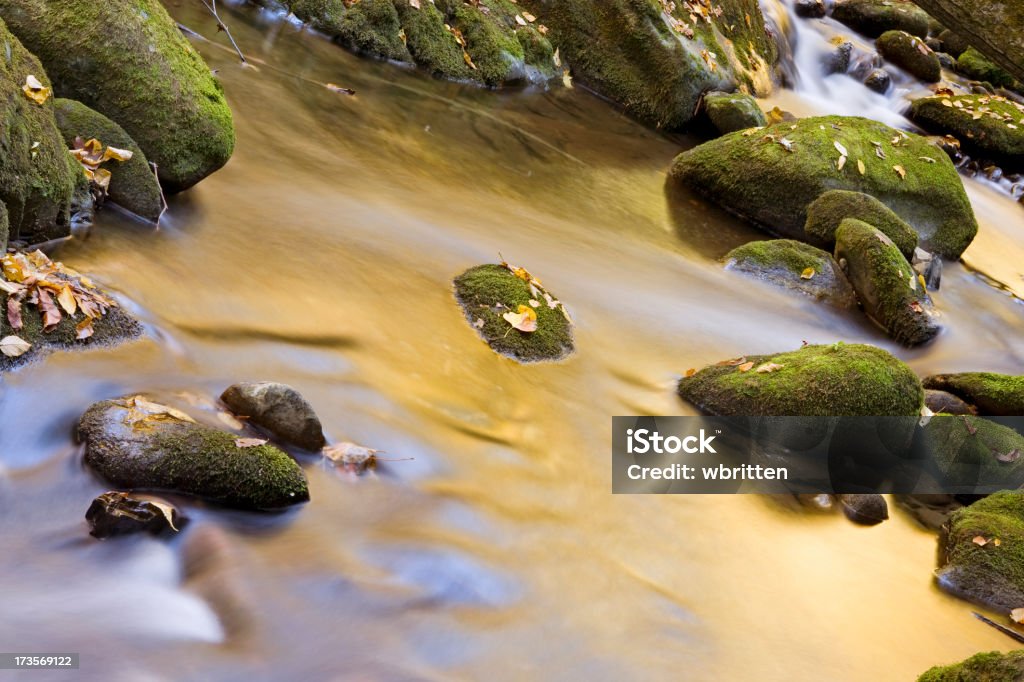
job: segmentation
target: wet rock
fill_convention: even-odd
[[[915,100],[910,108],[913,120],[928,129],[941,134],[951,134],[957,137],[964,146],[1013,167],[1024,166],[1024,124],[1019,123],[1024,117],[1024,105],[1000,96],[971,94],[956,96],[936,96]]]
[[[853,45],[849,42],[841,42],[835,48],[826,58],[823,66],[825,75],[840,73],[838,74],[846,73],[850,67],[853,51]]]
[[[108,193],[109,200],[141,217],[155,222],[162,209],[160,187],[144,153],[123,128],[105,116],[74,100],[57,99],[54,104],[56,121],[67,145],[71,148],[76,137],[86,140],[96,138],[105,145],[132,151],[132,158],[123,162],[110,161],[103,166],[112,173]]]
[[[900,30],[922,38],[927,38],[930,18],[927,13],[908,0],[837,0],[832,13],[832,17],[863,34],[875,38],[890,30]]]
[[[670,171],[670,180],[688,186],[741,217],[778,236],[803,240],[808,206],[824,192],[834,189],[846,189],[871,194],[891,209],[917,231],[923,247],[945,257],[957,259],[977,234],[977,223],[956,168],[945,154],[923,137],[900,132],[878,122],[862,118],[829,116],[770,125],[756,135],[733,133],[698,146],[678,155]],[[841,154],[837,142],[849,154],[847,159],[839,169]],[[865,173],[860,175],[857,162],[864,163]],[[895,165],[905,170],[905,178],[895,170]]]
[[[794,4],[794,9],[797,16],[804,18],[820,18],[826,16],[826,8],[823,0],[797,0]]]
[[[953,513],[965,506],[965,502],[950,494],[914,494],[912,495],[895,495],[894,498],[898,505],[917,520],[924,527],[933,531],[938,531],[946,524]]]
[[[1020,80],[1024,80],[1024,4],[1002,0],[975,0],[967,4],[956,0],[918,0],[917,4],[934,16],[945,26],[960,35],[963,39]]]
[[[872,70],[864,79],[864,85],[873,91],[883,95],[887,93],[891,85],[892,80],[890,74],[884,69],[878,68]]]
[[[927,452],[940,476],[941,490],[985,494],[1005,489],[1015,489],[1024,483],[1024,438],[1011,428],[974,416],[937,415],[929,419],[919,435],[920,446]]]
[[[963,75],[974,80],[989,83],[997,87],[1014,87],[1015,79],[1008,73],[987,59],[983,54],[972,48],[968,48],[957,59],[957,71]]]
[[[844,513],[849,520],[861,525],[871,526],[876,525],[888,519],[888,508],[885,498],[878,494],[845,494],[837,496]]]
[[[956,33],[948,29],[944,29],[937,36],[941,44],[943,52],[947,53],[955,58],[958,57],[971,47],[969,43]]]
[[[954,513],[940,536],[940,558],[936,578],[940,588],[957,596],[1002,612],[1007,612],[1024,604],[1024,573],[1020,570],[1024,562],[1024,493],[1003,490]],[[949,421],[963,419],[949,417]]]
[[[767,121],[765,115],[753,97],[744,93],[733,93],[711,92],[704,95],[703,104],[706,114],[719,133],[724,135],[733,132],[766,125]]]
[[[940,374],[927,377],[923,384],[930,389],[945,391],[954,395],[971,405],[975,406],[981,415],[992,416],[1024,416],[1024,376],[1007,375],[987,372],[965,372],[967,373]]]
[[[977,409],[953,394],[943,391],[932,389],[926,389],[925,394],[925,405],[932,412],[936,414],[965,415],[977,415]]]
[[[296,389],[281,383],[269,382],[245,382],[232,385],[223,392],[221,399],[235,414],[245,416],[248,422],[262,428],[282,441],[312,451],[320,450],[326,444],[321,423],[313,408]]]
[[[1024,682],[1024,651],[1013,651],[1006,653],[994,652],[980,653],[954,665],[933,667],[919,677],[917,682]]]
[[[943,52],[934,52],[940,64],[940,68],[951,71],[955,71],[957,68],[957,62],[955,58],[950,55]]]
[[[169,531],[176,532],[180,530],[184,521],[177,509],[163,501],[146,499],[121,492],[113,491],[101,494],[93,501],[86,513],[85,517],[91,528],[90,534],[100,539],[115,536],[143,532],[158,534]]]
[[[522,362],[562,359],[574,350],[572,325],[563,306],[550,293],[540,290],[525,270],[521,271],[522,277],[518,276],[505,266],[488,264],[469,269],[454,280],[455,295],[470,324],[494,351]],[[531,332],[516,329],[505,315],[522,315],[528,307],[536,317],[536,330]],[[545,295],[552,298],[550,304]]]
[[[804,230],[808,241],[830,249],[835,246],[835,234],[844,219],[853,218],[863,221],[873,226],[891,239],[903,255],[908,259],[912,258],[918,242],[917,233],[893,211],[872,196],[859,192],[844,190],[831,190],[824,193],[808,206]]]
[[[235,138],[231,116],[221,86],[201,57],[184,37],[158,0],[108,0],[98,3],[87,0],[0,0],[0,13],[13,33],[41,60],[54,84],[55,94],[81,102],[115,121],[139,144],[149,160],[158,164],[161,182],[169,191],[185,190],[224,165],[232,154]]]
[[[829,253],[804,243],[792,240],[771,240],[750,243],[733,250],[726,257],[726,269],[742,273],[783,288],[797,291],[814,299],[842,308],[850,308],[856,305],[856,299],[852,288],[846,277]]]
[[[712,365],[679,380],[678,395],[708,414],[724,416],[918,416],[923,404],[923,390],[917,377],[907,366],[884,350],[867,345],[838,343],[833,345],[810,345],[793,352],[748,357],[744,360],[753,364],[749,371],[740,371],[737,364]],[[757,368],[769,363],[782,366],[770,372],[758,372]]]
[[[887,31],[878,38],[876,46],[880,54],[887,60],[900,67],[923,81],[933,83],[941,80],[941,66],[937,56],[922,40],[903,31]]]
[[[927,290],[936,291],[940,290],[943,268],[942,258],[918,248],[915,250],[911,260],[911,264],[915,271],[924,278]]]
[[[108,400],[92,405],[82,417],[78,426],[79,439],[85,443],[85,463],[102,478],[118,487],[136,490],[161,490],[199,497],[227,506],[243,509],[277,509],[307,501],[309,497],[305,476],[296,462],[275,447],[267,444],[248,447],[237,445],[237,435],[198,424],[187,415],[173,408],[148,401],[139,396],[115,400]]]
[[[867,223],[854,219],[845,219],[837,230],[835,258],[844,269],[866,313],[894,339],[909,346],[921,345],[933,339],[941,329],[935,319],[931,304],[923,283],[891,239]]]

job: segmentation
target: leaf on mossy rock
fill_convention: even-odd
[[[514,328],[527,333],[531,333],[537,330],[537,315],[534,309],[526,305],[520,304],[516,313],[510,312],[505,313],[502,317]]]
[[[4,356],[11,357],[19,357],[31,349],[31,344],[16,335],[10,335],[0,340],[0,351]]]
[[[1010,615],[1011,620],[1016,623],[1024,623],[1024,608],[1016,608],[1011,610]]]
[[[809,267],[804,269],[800,275],[801,279],[810,280],[815,276],[816,272],[814,268]]]
[[[28,98],[38,105],[42,105],[47,101],[51,94],[51,89],[45,86],[38,80],[36,76],[30,74],[26,78],[25,84],[23,86],[22,90]]]
[[[269,440],[258,438],[235,438],[235,446],[239,448],[248,448],[260,446],[266,444]]]

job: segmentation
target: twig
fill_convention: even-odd
[[[972,612],[975,617],[984,623],[998,630],[1018,642],[1024,643],[1024,635],[1012,629],[997,623],[977,612]]]
[[[160,184],[158,172],[158,165],[154,162],[149,162],[156,179],[162,206],[161,210],[156,220],[155,230],[159,232],[161,220],[168,208],[168,204],[161,184]]]
[[[40,250],[46,252],[46,249],[58,246],[75,238],[72,234],[68,236],[52,239],[27,246],[20,250],[27,252],[31,252],[36,250]]]
[[[216,4],[217,0],[201,0],[202,4],[206,7],[217,23],[217,28],[226,34],[231,44],[241,61],[243,65],[248,65],[248,61],[238,46],[226,24],[221,19],[218,13]]]

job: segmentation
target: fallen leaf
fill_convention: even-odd
[[[521,15],[517,14],[515,17],[515,22],[521,26],[526,26],[528,23],[526,19]]]
[[[905,168],[901,165],[893,165],[893,170],[903,179],[905,180],[907,174]]]
[[[179,529],[174,525],[173,518],[175,509],[170,505],[160,501],[148,499],[146,501],[161,511],[171,529],[177,532]]]
[[[129,150],[116,148],[111,146],[109,146],[104,150],[103,161],[114,159],[119,162],[123,162],[129,160],[133,157],[133,152]]]
[[[1010,611],[1010,617],[1014,622],[1019,623],[1024,622],[1024,608],[1016,608]]]
[[[341,94],[352,95],[356,94],[356,90],[346,87],[340,86],[336,84],[332,83],[326,83],[325,86],[329,91]]]
[[[419,10],[420,8],[421,10],[421,5],[420,0],[409,0],[409,5],[415,9]]]
[[[57,300],[60,305],[69,316],[74,316],[77,311],[77,303],[73,292],[70,286],[64,285],[60,290]]]
[[[236,438],[234,442],[236,447],[241,448],[250,448],[260,446],[265,444],[269,441],[267,439],[253,438]]]
[[[996,453],[995,457],[998,461],[1007,463],[1011,463],[1016,461],[1021,458],[1021,453],[1020,449],[1015,449],[1007,453]]]
[[[62,318],[60,311],[54,303],[51,294],[45,289],[37,287],[38,305],[43,317],[43,332],[49,332],[56,328],[59,324]]]
[[[93,323],[93,319],[87,316],[76,325],[76,340],[84,340],[93,336],[94,332]]]
[[[745,373],[751,370],[754,366],[754,362],[747,362],[742,364],[737,367],[738,371],[742,373]]]
[[[857,164],[858,170],[861,175],[865,175],[866,171],[866,167],[863,161],[859,159],[858,158]]]
[[[763,364],[756,368],[755,373],[770,373],[782,369],[784,365],[776,363],[769,362]]]
[[[533,309],[525,305],[519,305],[516,313],[510,312],[505,313],[502,317],[514,328],[520,331],[530,333],[536,331],[537,327],[537,314]]]
[[[841,171],[844,167],[847,160],[847,156],[841,156],[838,161],[837,164],[837,169]]]
[[[22,89],[25,95],[34,102],[39,105],[44,104],[51,95],[51,89],[45,86],[33,75],[28,75]]]
[[[10,325],[13,330],[17,331],[23,329],[22,310],[21,300],[13,296],[9,296],[7,302],[7,318]]]
[[[810,280],[815,276],[816,272],[814,268],[809,267],[804,269],[800,275],[801,279]]]
[[[743,364],[747,362],[746,357],[742,357],[729,360],[721,361],[715,364],[717,366],[737,366]]]
[[[834,147],[840,152],[841,156],[848,156],[848,152],[844,145],[837,141],[834,141]]]
[[[695,375],[697,371],[695,368],[691,368],[687,370],[686,371],[684,376],[688,378],[691,377]]]
[[[924,310],[921,304],[917,301],[913,301],[910,305],[911,309],[916,313],[924,313]]]
[[[522,15],[524,19],[528,22],[532,23],[536,21],[536,17],[533,15],[527,12],[523,12]]]
[[[0,350],[6,357],[18,357],[22,355],[31,348],[31,344],[16,335],[11,335],[0,339]]]
[[[973,538],[972,541],[975,544],[982,547],[988,544],[989,541],[983,536],[978,535]]]

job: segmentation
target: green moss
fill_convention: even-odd
[[[42,0],[0,0],[0,11],[13,32],[40,58],[54,82],[56,94],[78,101],[104,114],[122,126],[159,168],[161,181],[169,191],[186,189],[225,164],[233,151],[235,139],[232,118],[221,87],[199,54],[184,37],[158,0],[67,0],[59,3]]]
[[[755,99],[746,93],[707,93],[703,100],[705,112],[717,130],[722,134],[726,134],[751,128],[764,126],[768,123],[765,115]]]
[[[917,232],[890,209],[872,196],[858,192],[843,190],[831,190],[824,193],[808,206],[804,231],[809,241],[825,248],[832,248],[835,243],[835,233],[843,219],[852,218],[860,220],[876,228],[891,239],[906,259],[911,260],[918,243]]]
[[[491,14],[485,15],[479,8],[462,5],[454,12],[454,22],[466,41],[466,48],[478,72],[477,77],[487,85],[496,86],[514,78],[513,73],[517,68],[521,69],[524,62],[524,51],[515,33],[509,26],[499,24]]]
[[[894,30],[885,32],[877,39],[876,46],[879,52],[884,58],[925,82],[937,82],[941,80],[941,67],[938,57],[922,40],[903,31]]]
[[[735,249],[725,256],[727,269],[743,273],[778,286],[798,291],[811,297],[846,309],[856,304],[856,299],[850,284],[829,253],[804,243],[792,240],[768,240],[752,242]],[[810,278],[806,276],[808,270],[812,270]]]
[[[5,253],[7,247],[9,232],[9,216],[5,205],[1,199],[0,201],[0,254]]]
[[[363,0],[346,11],[336,36],[339,42],[353,51],[401,61],[411,61],[412,58],[406,47],[399,18],[392,0]]]
[[[959,34],[948,29],[943,29],[937,36],[941,43],[942,50],[955,58],[958,57],[970,47],[967,41]]]
[[[289,11],[315,29],[330,35],[335,35],[341,32],[345,13],[345,7],[342,0],[283,0]]]
[[[980,653],[960,663],[948,666],[931,668],[918,678],[918,682],[1024,682],[1024,651],[1015,651],[1007,653],[995,652]]]
[[[573,351],[572,326],[559,307],[551,308],[544,299],[531,292],[529,284],[501,265],[481,265],[466,271],[454,280],[455,294],[469,321],[493,350],[523,362],[560,359]],[[517,312],[520,305],[530,306],[531,299],[541,302],[539,306],[533,308],[537,316],[537,329],[533,332],[522,332],[512,327],[503,317],[506,312]]]
[[[832,345],[807,346],[792,352],[759,356],[747,356],[746,361],[754,363],[755,368],[765,363],[777,363],[783,368],[767,373],[741,372],[737,366],[709,366],[678,382],[679,396],[712,415],[771,416],[911,416],[920,414],[925,396],[919,380],[908,367],[884,350],[866,345],[836,343]]]
[[[833,18],[870,37],[876,38],[888,30],[900,30],[923,39],[928,36],[930,18],[926,12],[907,0],[839,0],[834,6],[832,14]]]
[[[985,372],[969,372],[965,373],[936,375],[926,378],[924,383],[926,387],[951,393],[977,408],[982,415],[1003,416],[1024,416],[1024,376],[1007,375]]]
[[[973,48],[969,48],[957,58],[957,68],[959,72],[968,77],[975,80],[989,83],[997,87],[1014,87],[1015,80],[1009,73],[994,64],[978,51]]]
[[[955,492],[982,493],[1019,487],[1024,481],[1024,459],[1007,462],[1000,461],[999,457],[1009,455],[1015,451],[1024,452],[1024,438],[1011,428],[974,416],[937,415],[930,420],[921,435],[923,445],[941,474],[948,477],[943,488]]]
[[[845,189],[873,195],[904,219],[920,235],[922,246],[946,258],[958,259],[977,233],[977,223],[956,168],[944,153],[925,138],[895,130],[877,121],[856,117],[828,116],[774,124],[755,134],[733,133],[693,148],[676,157],[669,177],[703,194],[730,211],[779,236],[803,239],[808,206],[826,190]],[[848,151],[848,161],[839,170],[837,141]],[[907,173],[903,178],[893,168],[898,165]],[[859,173],[857,161],[864,162],[865,174]],[[792,142],[790,153],[780,141]]]
[[[963,95],[950,97],[940,96],[923,98],[914,101],[911,108],[911,117],[921,125],[936,132],[954,134],[966,146],[1003,160],[1024,164],[1024,106],[1000,96],[978,95]]]
[[[434,4],[423,2],[420,9],[416,9],[405,3],[396,0],[395,5],[407,39],[407,47],[417,64],[434,74],[449,78],[467,80],[473,79],[472,69],[465,62],[462,50],[452,34],[445,28],[445,17]]]

